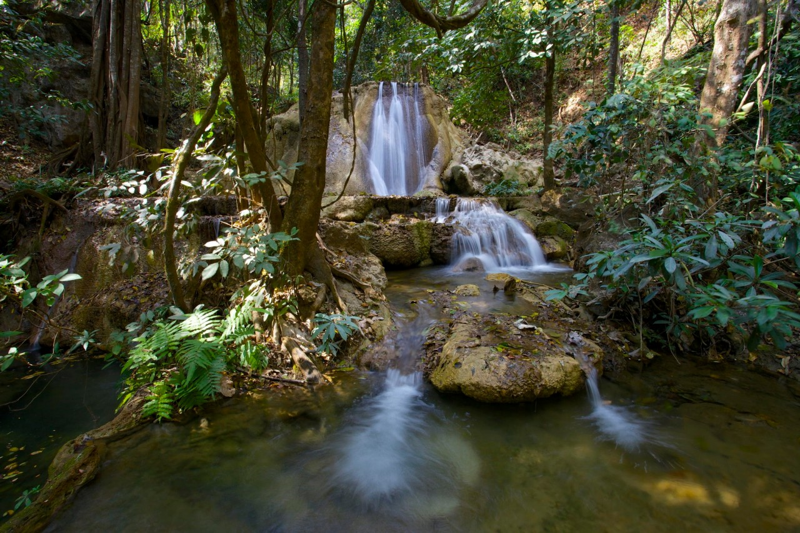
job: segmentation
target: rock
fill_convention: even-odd
[[[513,295],[516,293],[517,283],[517,279],[513,278],[507,280],[504,285],[503,290],[506,295]]]
[[[383,221],[389,219],[391,216],[391,214],[385,206],[377,206],[371,211],[367,217],[367,220],[374,222]]]
[[[559,260],[567,258],[569,254],[569,245],[561,237],[555,236],[547,236],[540,239],[539,240],[540,245],[545,255],[548,260]]]
[[[319,229],[320,235],[326,246],[336,254],[334,266],[350,273],[363,282],[370,284],[376,290],[383,290],[388,283],[382,261],[369,250],[369,228],[351,223],[321,219]]]
[[[456,288],[454,292],[458,296],[480,296],[480,291],[477,285],[471,284],[464,284],[466,285],[461,285]]]
[[[370,224],[372,229],[369,239],[369,249],[374,254],[388,267],[407,268],[413,267],[430,260],[430,254],[434,223],[429,221],[395,216],[388,222],[380,225]]]
[[[337,220],[344,221],[363,222],[373,210],[373,201],[370,196],[344,196],[328,207],[322,210],[321,216]],[[327,199],[323,199],[323,206],[329,203],[333,200]]]
[[[508,213],[511,216],[524,223],[531,231],[535,233],[536,229],[545,219],[543,216],[537,215],[527,209],[517,209]]]
[[[558,192],[560,191],[551,190],[544,193],[541,198],[542,206],[544,212],[566,223],[574,229],[578,229],[585,223],[594,217],[594,203],[591,197],[580,192],[567,190]]]
[[[453,272],[482,272],[486,270],[482,262],[478,258],[472,257],[461,261],[459,264],[453,267]]]
[[[434,263],[445,265],[450,264],[451,259],[453,235],[458,231],[456,225],[448,224],[435,223],[433,227],[430,255]]]
[[[482,402],[501,403],[524,402],[559,394],[568,395],[581,391],[584,381],[584,375],[577,361],[557,342],[537,329],[521,331],[514,327],[512,318],[501,315],[487,315],[481,316],[464,314],[451,325],[450,333],[439,354],[427,357],[426,372],[433,385],[441,392],[460,393]],[[597,359],[600,353],[590,353],[590,357]],[[587,352],[592,348],[582,345],[581,350]],[[500,331],[496,335],[487,331]]]
[[[488,281],[498,281],[504,283],[508,282],[510,280],[517,279],[512,276],[506,273],[492,273],[487,275],[485,279]]]
[[[572,242],[575,232],[568,224],[556,219],[550,218],[539,223],[534,230],[537,237],[547,237],[552,236],[559,237],[568,242]]]
[[[537,161],[526,158],[513,151],[506,150],[495,144],[489,143],[485,145],[474,144],[466,148],[457,164],[451,165],[450,172],[443,176],[442,181],[445,191],[450,194],[471,195],[482,193],[487,185],[503,180],[510,180],[517,183],[519,189],[542,186],[541,161]]]
[[[563,238],[556,236],[552,236],[548,237],[543,237],[539,240],[539,244],[542,248],[544,255],[548,261],[556,261],[560,259],[566,259],[569,254],[569,246]]]

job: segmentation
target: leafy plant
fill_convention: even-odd
[[[356,332],[361,332],[357,322],[358,317],[354,316],[338,314],[329,314],[318,313],[314,319],[315,327],[312,333],[312,338],[319,339],[320,343],[318,350],[323,352],[327,352],[333,355],[337,354],[340,343],[345,341]]]

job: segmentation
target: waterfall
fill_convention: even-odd
[[[431,157],[425,147],[426,131],[429,127],[427,119],[422,111],[424,107],[422,92],[417,83],[412,87],[394,82],[388,85],[381,81],[373,111],[369,147],[366,162],[374,193],[381,196],[392,195],[412,195],[422,189],[425,175],[425,170]]]
[[[447,221],[459,224],[462,229],[454,234],[452,244],[452,263],[458,271],[463,269],[467,261],[478,260],[486,271],[503,270],[561,270],[562,267],[548,264],[541,248],[535,237],[523,223],[505,213],[494,201],[488,200],[459,198],[454,211],[449,213],[449,199],[438,199],[436,203],[436,214],[435,221],[441,223]]]
[[[593,411],[586,418],[592,422],[600,433],[602,439],[612,441],[618,446],[629,452],[638,451],[644,442],[653,442],[655,439],[648,424],[623,406],[612,405],[604,400],[599,390],[597,369],[590,363],[586,360],[582,366],[587,377],[587,388]]]

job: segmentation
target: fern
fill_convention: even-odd
[[[151,389],[151,394],[147,396],[141,412],[144,417],[156,416],[156,422],[165,419],[171,419],[171,415],[173,410],[173,397],[166,382],[160,381],[153,385]]]

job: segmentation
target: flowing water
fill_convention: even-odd
[[[426,329],[434,317],[419,302],[430,289],[450,288],[478,277],[443,277],[441,268],[392,273],[388,296],[399,315],[400,333],[394,343],[401,361],[388,373],[336,372],[335,384],[312,396],[300,391],[227,401],[203,413],[209,424],[155,425],[111,447],[109,460],[95,482],[80,492],[73,506],[52,525],[50,531],[330,531],[334,532],[451,531],[788,531],[800,529],[800,457],[794,452],[800,442],[800,392],[795,382],[763,376],[739,368],[660,358],[646,372],[590,382],[600,387],[586,394],[510,406],[480,404],[458,396],[439,395],[412,370]],[[521,314],[530,312],[523,302],[483,289],[475,308]],[[626,421],[620,431],[609,433],[614,421]],[[635,441],[617,440],[620,435],[640,435]]]
[[[454,210],[449,212],[450,198],[437,199],[435,222],[456,224],[466,231],[456,231],[453,237],[452,246],[452,263],[456,271],[462,271],[470,261],[479,261],[485,271],[492,272],[558,271],[566,268],[548,263],[538,242],[528,228],[520,221],[508,215],[491,199],[480,199],[458,198]]]
[[[370,133],[369,150],[366,156],[366,162],[374,193],[381,196],[392,195],[412,195],[421,190],[424,183],[425,171],[432,157],[432,150],[426,146],[425,139],[430,126],[425,114],[422,92],[418,84],[403,84],[395,82],[388,84],[381,82],[373,112]]]

